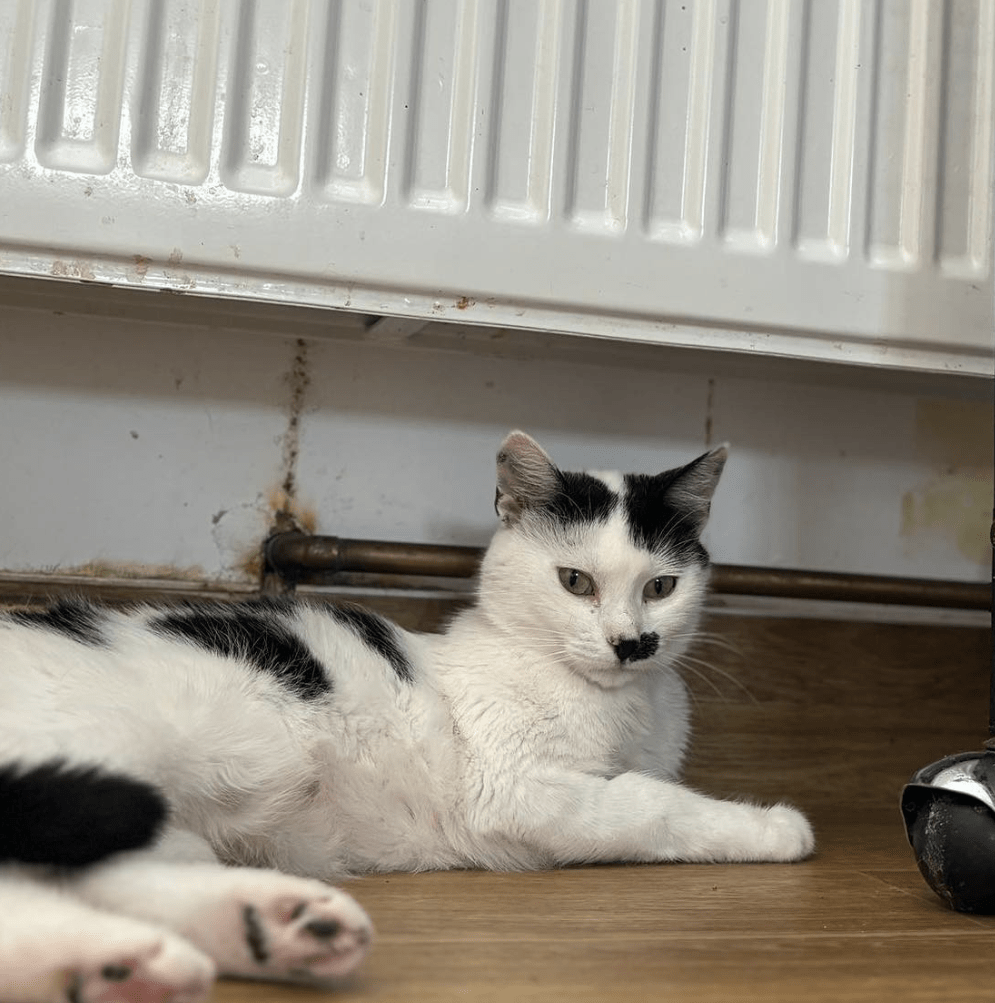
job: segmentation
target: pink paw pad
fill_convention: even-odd
[[[311,981],[342,977],[353,971],[364,958],[372,941],[372,927],[366,914],[349,896],[332,889],[323,888],[320,896],[303,900],[281,897],[264,906],[245,905],[242,914],[246,942],[254,960],[261,968],[296,980]]]

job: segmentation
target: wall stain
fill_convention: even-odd
[[[140,254],[135,254],[132,258],[134,267],[133,272],[138,281],[144,281],[150,266],[153,263],[151,258]]]
[[[310,379],[307,341],[298,338],[294,344],[295,352],[291,368],[284,377],[290,392],[287,408],[287,426],[282,438],[282,475],[279,484],[268,492],[267,501],[273,515],[274,531],[298,529],[313,533],[316,523],[316,515],[312,510],[300,504],[298,497],[297,467],[299,458],[301,426]]]
[[[993,498],[993,432],[990,405],[985,402],[922,400],[916,404],[916,443],[919,454],[935,466],[935,474],[902,498],[900,532],[910,550],[923,550],[941,540],[949,541],[960,556],[984,569],[990,564],[990,529]]]
[[[715,378],[709,378],[707,386],[705,429],[705,447],[710,448],[712,443],[713,429],[713,412],[714,400]]]
[[[148,579],[178,581],[205,581],[207,578],[203,568],[199,566],[181,566],[132,562],[92,561],[84,564],[68,566],[59,565],[45,570],[47,574],[106,579]]]

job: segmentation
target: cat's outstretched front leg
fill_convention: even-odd
[[[743,802],[712,799],[678,784],[628,772],[609,779],[581,774],[551,771],[518,786],[507,803],[516,834],[547,852],[558,864],[621,861],[644,862],[788,862],[803,859],[812,853],[816,842],[809,822],[799,811],[783,804],[765,807]]]

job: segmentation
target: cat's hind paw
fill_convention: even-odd
[[[228,870],[228,902],[210,909],[214,916],[201,916],[190,936],[217,961],[221,973],[258,979],[317,982],[344,977],[354,971],[366,955],[373,939],[372,924],[364,911],[349,895],[320,881],[275,872],[240,869]],[[230,932],[225,936],[218,935],[227,927]]]
[[[372,937],[372,928],[364,913],[347,895],[334,889],[324,888],[319,894],[292,902],[284,900],[269,903],[262,908],[247,904],[243,910],[246,939],[258,964],[288,973],[289,977],[309,980],[341,977],[353,971],[365,955]]]
[[[200,1003],[205,1000],[214,981],[214,966],[206,956],[177,938],[167,937],[155,945],[143,951],[105,961],[88,971],[79,970],[68,976],[65,994],[70,1003]]]
[[[25,979],[21,971],[9,981],[6,989],[14,995],[2,998],[20,1001],[67,1001],[71,1003],[203,1003],[215,981],[215,967],[209,958],[191,945],[164,931],[160,935],[137,928],[134,936],[121,936],[117,930],[101,944],[99,934],[92,944],[75,945],[73,960],[54,965],[52,970]],[[86,937],[90,931],[81,931],[79,937]]]

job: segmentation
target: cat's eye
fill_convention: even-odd
[[[643,596],[645,599],[652,600],[665,598],[673,592],[676,586],[677,580],[676,576],[659,576],[647,582],[643,590]]]
[[[594,594],[595,590],[594,583],[590,576],[576,569],[560,568],[558,572],[559,579],[564,588],[572,594],[580,596],[589,596]]]

